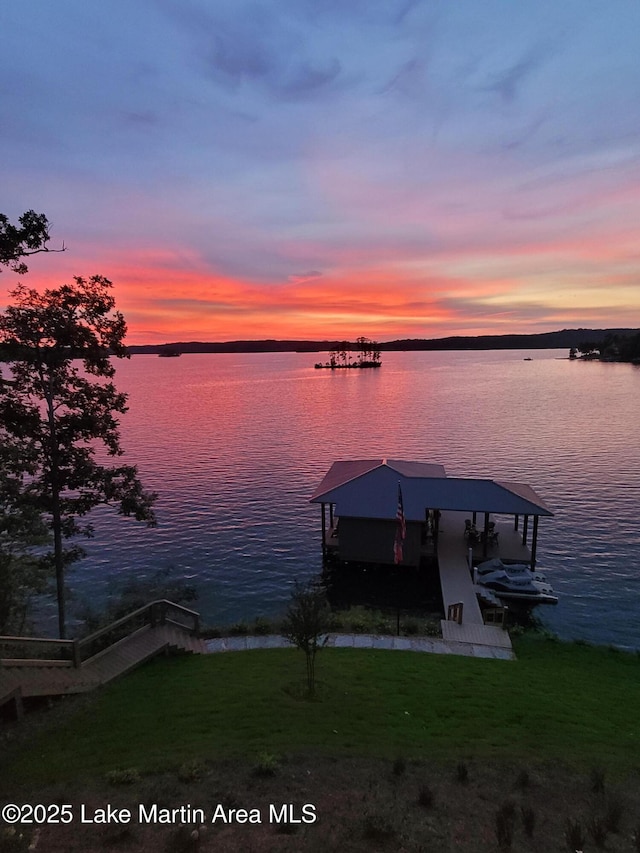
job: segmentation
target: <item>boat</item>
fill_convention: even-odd
[[[520,602],[532,605],[541,604],[557,604],[558,598],[542,573],[532,572],[526,564],[504,564],[499,560],[492,560],[477,567],[477,582],[493,592],[498,598],[508,602]]]
[[[542,573],[537,571],[531,572],[529,564],[512,564],[504,563],[497,557],[477,565],[476,570],[479,577],[497,571],[504,571],[511,576],[516,577],[528,577],[532,580],[542,583],[548,583],[546,576]]]

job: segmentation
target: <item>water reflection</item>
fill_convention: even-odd
[[[138,464],[146,487],[160,492],[157,529],[149,530],[100,510],[95,517],[97,537],[88,543],[89,556],[68,576],[77,600],[105,597],[114,577],[148,576],[165,566],[199,586],[199,607],[209,622],[228,622],[277,613],[285,606],[293,578],[304,579],[321,571],[319,510],[307,500],[335,459],[390,457],[442,463],[451,476],[474,476],[527,482],[544,497],[557,515],[542,525],[538,559],[561,598],[559,606],[542,618],[561,634],[640,648],[637,510],[640,498],[640,448],[635,434],[640,417],[640,371],[628,365],[569,362],[561,352],[385,353],[380,371],[315,371],[313,354],[263,354],[185,355],[178,360],[139,355],[118,366],[117,385],[130,394],[130,411],[122,420],[123,444],[131,461]]]

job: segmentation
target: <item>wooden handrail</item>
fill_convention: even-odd
[[[5,643],[35,643],[44,644],[71,645],[76,641],[68,639],[47,638],[20,636],[12,636],[0,635],[0,644]]]
[[[0,636],[0,650],[4,646],[35,646],[42,645],[46,646],[50,649],[52,645],[61,652],[67,649],[71,650],[71,657],[75,660],[75,642],[72,640],[51,638],[31,637],[25,637],[5,635]],[[0,667],[4,662],[8,665],[12,658],[4,656],[0,652]],[[24,658],[24,660],[39,660],[46,663],[50,662],[51,658]],[[61,662],[56,659],[52,659],[57,663]],[[31,654],[35,653],[32,650]]]
[[[71,647],[73,664],[77,669],[81,664],[81,649],[103,636],[108,634],[141,616],[146,616],[144,621],[155,625],[155,610],[160,609],[160,621],[164,621],[166,617],[166,611],[170,608],[178,611],[193,619],[192,631],[197,633],[199,629],[199,613],[163,598],[153,601],[83,638],[75,640],[44,638],[5,636],[0,636],[0,647],[3,643],[8,644],[39,643],[56,645],[61,649],[65,647]],[[47,663],[47,659],[42,659],[43,664]],[[182,627],[187,628],[186,624]]]
[[[198,613],[166,599],[160,599],[149,603],[85,637],[77,641],[80,646],[85,645],[125,624],[133,619],[146,613],[150,613],[153,608],[159,605],[169,606],[182,611],[190,616],[194,617],[195,622],[200,618]]]

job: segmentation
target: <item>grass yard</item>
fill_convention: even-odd
[[[527,637],[516,641],[517,662],[374,650],[326,649],[318,656],[319,699],[313,702],[302,698],[303,655],[296,650],[265,650],[157,660],[106,688],[52,733],[43,733],[22,750],[11,772],[13,780],[37,784],[102,774],[121,767],[134,766],[144,773],[174,768],[189,759],[210,760],[254,756],[261,752],[280,753],[317,752],[327,755],[441,757],[453,756],[507,757],[519,760],[560,760],[579,765],[590,764],[626,768],[640,760],[640,657],[611,650]]]
[[[4,736],[0,795],[15,802],[18,790],[57,801],[93,798],[96,803],[138,801],[257,803],[263,811],[272,802],[315,803],[325,827],[217,827],[208,839],[176,841],[179,828],[163,828],[168,850],[497,850],[567,850],[584,835],[585,849],[596,849],[594,815],[619,808],[618,827],[606,830],[607,850],[640,851],[640,656],[530,636],[515,640],[516,662],[374,650],[326,649],[318,657],[319,698],[312,702],[303,697],[304,658],[298,650],[270,650],[157,660],[90,697],[66,701],[50,715],[10,729]],[[118,849],[159,850],[152,829],[129,828],[118,842]],[[62,827],[48,837],[46,850],[94,850],[95,826],[74,846]],[[513,833],[509,847],[500,835],[498,811]],[[531,836],[524,819],[533,810],[538,828]],[[567,837],[573,819],[575,836]]]

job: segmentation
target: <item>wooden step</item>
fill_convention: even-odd
[[[126,673],[155,656],[168,650],[176,650],[189,653],[207,653],[204,641],[192,636],[188,631],[173,624],[146,626],[86,661],[78,668],[40,665],[0,667],[0,701],[19,688],[23,697],[71,694],[88,691]]]

